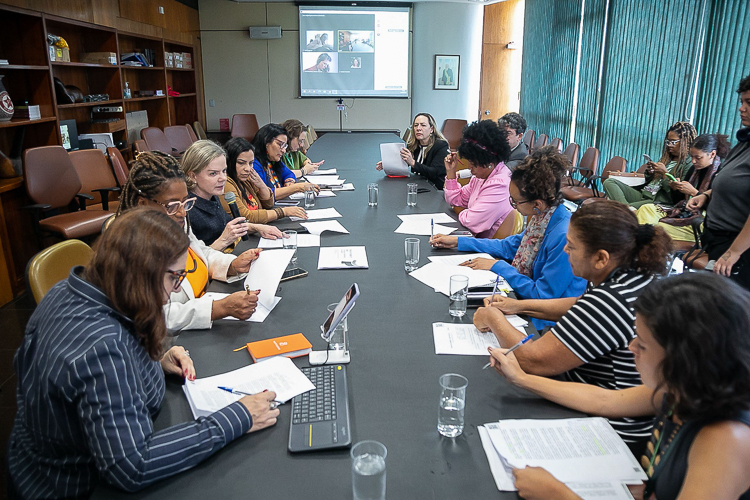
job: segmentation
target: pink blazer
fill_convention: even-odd
[[[510,170],[503,163],[499,163],[492,171],[487,179],[483,180],[472,176],[467,186],[461,186],[456,179],[446,179],[444,191],[445,200],[451,205],[467,208],[459,214],[459,221],[477,237],[482,238],[492,238],[499,227],[512,208],[509,201]]]

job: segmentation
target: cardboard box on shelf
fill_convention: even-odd
[[[85,63],[96,64],[102,64],[117,65],[117,54],[114,52],[91,52],[89,53],[83,53],[81,56],[81,62]]]
[[[188,69],[192,69],[192,57],[190,53],[186,52],[187,53],[183,53],[183,67]]]
[[[174,53],[170,52],[165,52],[164,57],[165,63],[165,67],[171,68],[174,67]]]

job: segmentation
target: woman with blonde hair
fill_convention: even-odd
[[[410,168],[412,172],[425,177],[439,189],[443,189],[446,173],[444,160],[449,151],[448,142],[439,130],[433,116],[428,113],[418,113],[413,120],[412,131],[407,141],[407,147],[401,149],[401,158]],[[377,170],[383,170],[382,162],[378,162],[376,166]]]

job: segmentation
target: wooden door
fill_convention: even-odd
[[[484,18],[482,68],[480,94],[480,119],[491,119],[496,120],[509,111],[519,112],[520,100],[521,70],[525,0],[508,0],[502,2],[486,6]]]

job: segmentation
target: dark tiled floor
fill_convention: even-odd
[[[16,378],[12,363],[14,354],[20,343],[23,336],[26,324],[35,306],[32,299],[25,295],[0,308],[0,498],[6,499],[5,472],[5,467],[7,444],[16,410],[15,392],[16,388]]]

